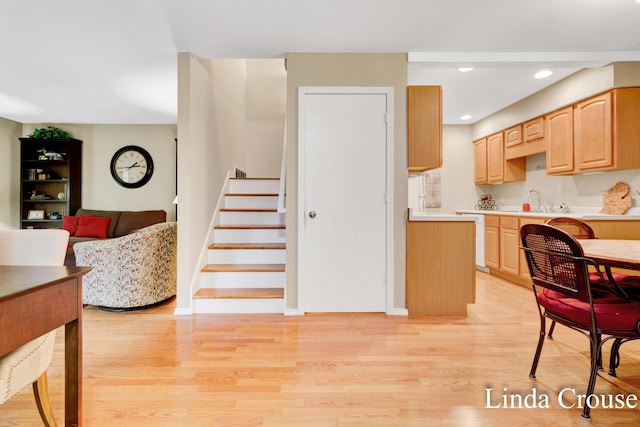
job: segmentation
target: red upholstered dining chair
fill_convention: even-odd
[[[591,370],[586,394],[587,398],[582,414],[583,419],[590,419],[589,396],[593,396],[599,367],[601,363],[601,350],[604,343],[610,340],[627,340],[640,338],[640,302],[623,298],[615,294],[613,290],[592,288],[588,266],[593,266],[599,276],[602,276],[599,265],[584,256],[581,246],[571,235],[557,228],[544,224],[526,224],[520,230],[520,236],[533,284],[532,288],[537,302],[540,319],[539,339],[529,377],[536,380],[536,371],[545,338],[547,318],[585,335],[590,341]]]
[[[633,299],[640,301],[640,277],[618,272],[613,272],[610,268],[605,266],[606,276],[602,276],[595,272],[590,273],[590,278],[592,286],[596,288],[609,288],[613,287],[620,296]],[[546,224],[560,229],[568,233],[576,239],[597,239],[593,230],[590,225],[585,222],[575,218],[567,217],[555,217],[546,221]],[[556,322],[552,322],[548,335],[548,339],[553,339],[552,336]],[[606,284],[602,281],[607,279],[610,281]]]

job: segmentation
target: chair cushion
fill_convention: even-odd
[[[54,348],[56,331],[52,331],[12,351],[4,356],[0,357],[0,404],[3,403],[32,383],[46,370],[51,361]]]
[[[77,229],[75,235],[77,237],[94,237],[104,239],[107,237],[108,229],[111,219],[91,216],[83,216],[79,217]]]
[[[636,276],[618,272],[612,272],[613,278],[620,288],[632,299],[636,301],[640,301],[640,276]],[[607,289],[600,278],[600,277],[596,272],[588,274],[593,288],[602,290]],[[605,276],[605,280],[609,279]]]
[[[640,301],[636,301],[624,299],[605,291],[593,290],[594,309],[598,328],[603,331],[622,331],[637,332],[640,319]],[[563,294],[544,288],[538,295],[538,301],[547,311],[571,320],[587,328],[591,326],[591,318],[589,303],[575,298],[568,297]]]

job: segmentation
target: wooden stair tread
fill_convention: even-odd
[[[243,197],[254,197],[258,196],[259,198],[260,196],[277,197],[279,193],[225,193],[225,196],[238,197],[236,196]]]
[[[242,298],[246,299],[253,298],[284,298],[284,288],[204,288],[197,291],[193,298]]]
[[[259,177],[232,177],[229,179],[234,180],[274,180],[278,181],[281,179],[279,178]]]
[[[286,243],[218,243],[214,243],[207,248],[212,249],[286,249]]]
[[[218,229],[284,229],[287,227],[284,225],[217,225],[213,228]]]
[[[207,264],[200,270],[203,272],[285,272],[285,264]]]
[[[266,213],[276,213],[278,209],[261,209],[241,208],[221,208],[220,211],[223,212],[235,212]]]

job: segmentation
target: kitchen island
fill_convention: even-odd
[[[427,214],[410,210],[407,225],[406,301],[409,315],[428,316],[467,316],[467,304],[475,302],[475,233],[476,219],[472,216],[466,216],[439,214]]]

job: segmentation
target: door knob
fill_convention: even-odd
[[[310,211],[308,215],[309,215],[309,217],[313,219],[314,218],[315,218],[317,214],[316,213],[315,211]]]

